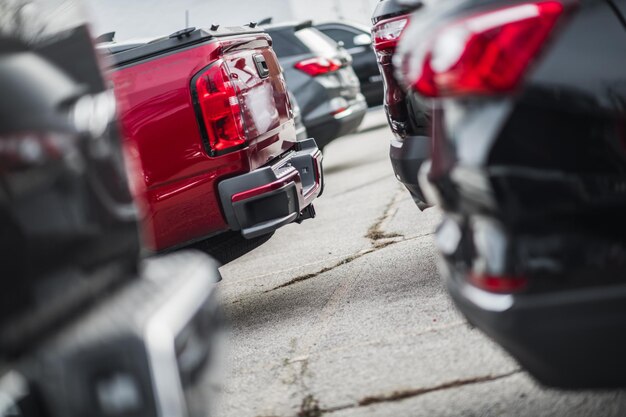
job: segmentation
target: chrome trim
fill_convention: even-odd
[[[426,159],[422,164],[418,173],[418,182],[425,198],[427,203],[432,206],[441,206],[442,200],[438,190],[432,185],[428,179],[428,175],[430,171],[431,167],[431,161]]]
[[[149,363],[152,375],[152,382],[159,417],[186,417],[188,413],[186,402],[179,372],[175,349],[175,338],[201,308],[213,290],[219,274],[215,263],[198,261],[194,264],[185,263],[186,268],[179,272],[181,276],[181,285],[166,301],[161,307],[147,322],[144,334]],[[148,280],[152,274],[159,275],[158,263],[148,261],[145,273]]]
[[[503,312],[511,308],[514,303],[514,299],[512,295],[508,294],[495,294],[484,291],[465,283],[460,287],[460,292],[467,300],[484,310],[495,312]]]

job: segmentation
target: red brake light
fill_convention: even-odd
[[[523,277],[497,276],[478,274],[471,274],[468,281],[473,285],[488,292],[497,293],[511,293],[518,292],[526,288],[528,284],[528,280]]]
[[[556,0],[532,3],[525,3],[483,13],[463,19],[443,28],[428,47],[411,56],[404,59],[403,68],[409,84],[419,93],[428,97],[436,97],[467,94],[489,94],[512,91],[517,87],[527,67],[542,47],[563,11],[563,5]]]
[[[394,50],[403,32],[409,21],[409,16],[402,16],[382,21],[376,24],[372,29],[372,34],[374,41],[374,49],[379,52],[385,50]]]
[[[337,60],[330,58],[330,59],[319,57],[308,59],[299,62],[295,64],[295,68],[304,72],[311,76],[316,76],[339,70],[342,66],[341,62]]]
[[[230,74],[224,62],[219,61],[195,77],[193,83],[199,112],[204,126],[207,140],[212,154],[221,153],[243,145],[246,141],[245,131],[243,125],[243,119],[236,89],[230,78]]]

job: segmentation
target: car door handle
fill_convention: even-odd
[[[262,54],[258,54],[253,57],[257,71],[259,74],[261,78],[265,78],[269,76],[270,71],[267,62],[265,58]]]

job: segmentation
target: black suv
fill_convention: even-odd
[[[264,26],[266,30],[273,39],[273,47],[283,68],[288,86],[295,96],[301,109],[304,123],[310,137],[314,137],[321,149],[334,139],[353,132],[358,128],[367,110],[367,105],[364,97],[361,93],[359,81],[351,65],[352,60],[349,54],[335,42],[313,27],[310,21],[297,24],[290,23]]]
[[[361,86],[361,90],[366,99],[368,106],[373,107],[381,106],[383,103],[383,96],[384,90],[383,79],[378,69],[377,60],[372,47],[372,40],[369,27],[354,23],[350,23],[342,21],[327,21],[329,22],[316,23],[315,27],[326,35],[342,45],[353,58],[352,66],[359,79]]]
[[[430,103],[432,109],[432,159],[420,169],[420,184],[428,199],[444,209],[445,219],[435,238],[443,258],[442,267],[451,295],[468,320],[502,345],[543,384],[568,388],[590,388],[626,386],[626,224],[623,220],[626,207],[626,37],[624,22],[626,0],[604,1],[547,0],[535,1],[464,0],[429,2],[416,14],[402,36],[394,61],[399,77],[415,99]]]

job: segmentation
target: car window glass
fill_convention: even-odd
[[[354,39],[357,34],[351,31],[341,29],[333,28],[329,28],[327,29],[319,29],[326,35],[338,42],[340,41],[344,43],[344,47],[348,49],[356,47],[354,43]]]
[[[310,52],[306,46],[296,37],[293,31],[289,30],[282,30],[280,31],[272,31],[268,32],[273,40],[273,48],[276,54],[279,58],[288,57],[297,55],[306,54]]]
[[[314,28],[306,28],[295,32],[296,37],[313,52],[321,56],[334,56],[337,52],[337,45],[333,40]]]

